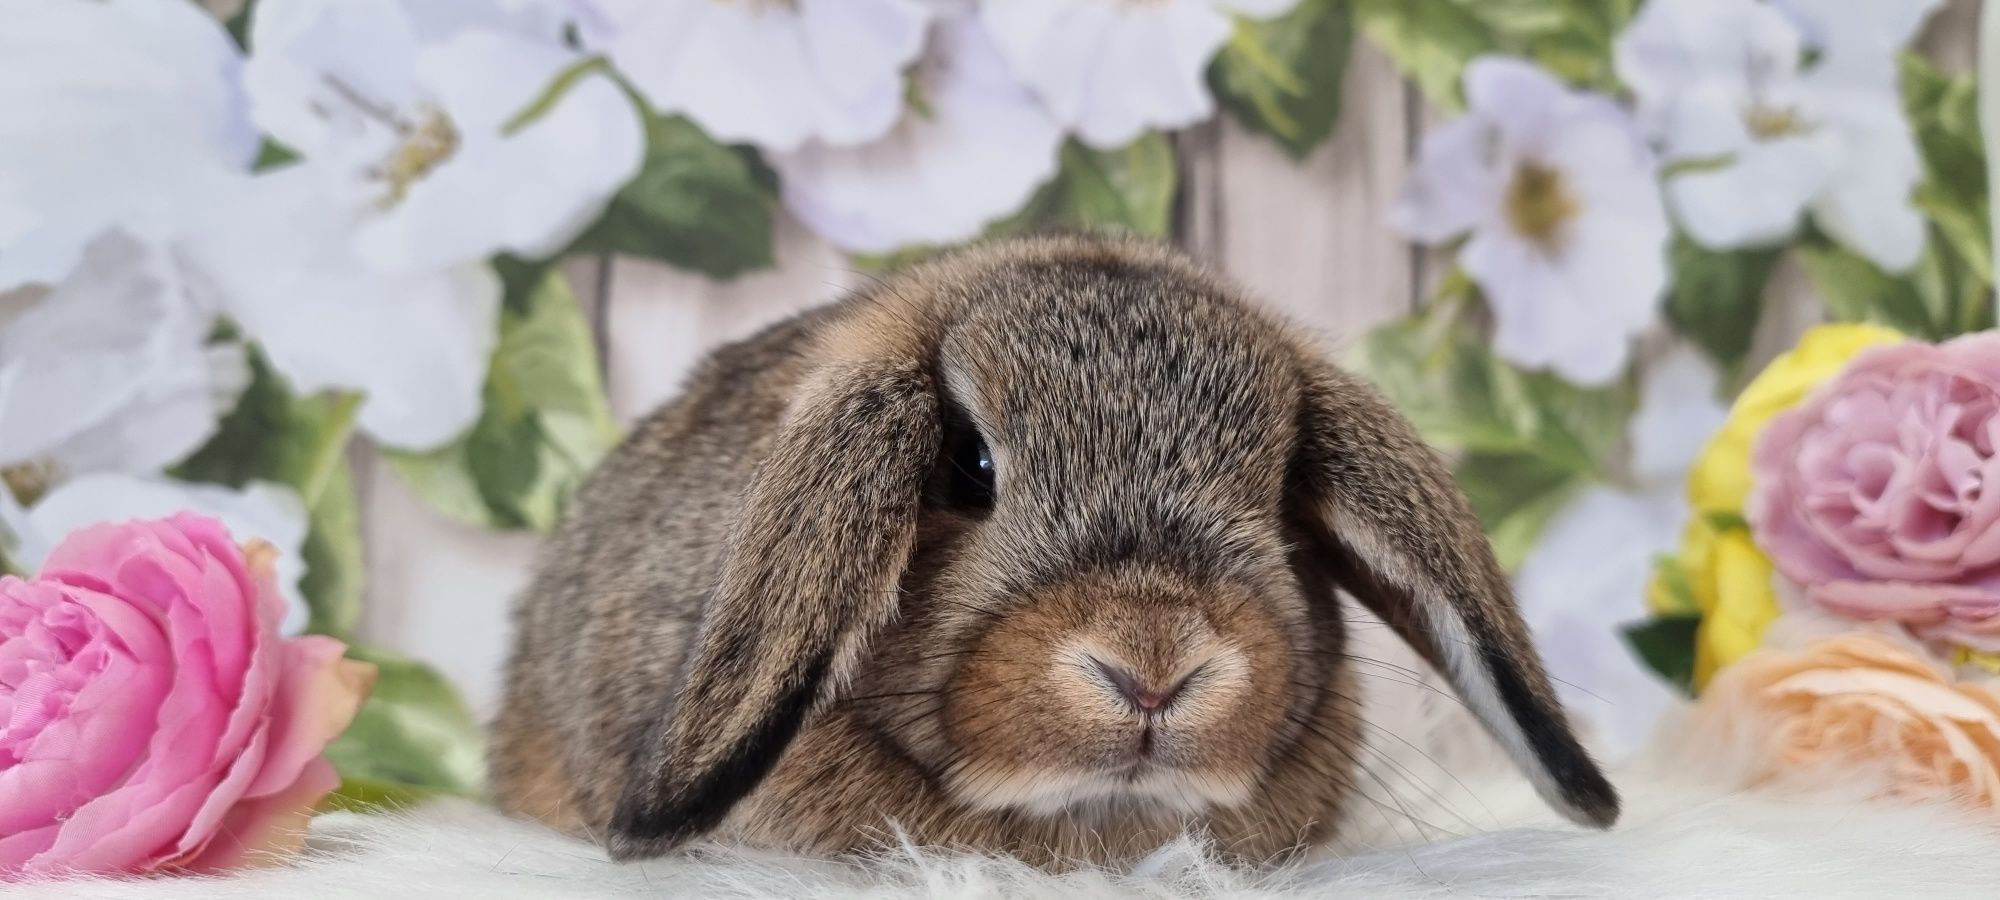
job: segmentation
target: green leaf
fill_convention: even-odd
[[[366,571],[360,522],[359,500],[348,465],[343,461],[333,472],[308,508],[310,527],[301,552],[307,567],[299,585],[310,612],[309,632],[346,637],[360,620]]]
[[[1696,631],[1701,618],[1697,615],[1661,616],[1624,628],[1624,637],[1646,665],[1688,695],[1693,695],[1693,683]]]
[[[386,452],[387,459],[421,497],[452,518],[484,527],[548,529],[554,525],[569,498],[598,459],[616,442],[619,434],[606,402],[591,331],[565,280],[558,271],[504,261],[499,267],[507,286],[498,343],[489,369],[481,417],[466,434],[447,446],[423,453]]]
[[[1947,76],[1915,53],[1905,55],[1900,78],[1905,110],[1923,158],[1925,180],[1915,193],[1915,201],[1974,277],[1988,286],[1993,280],[1990,198],[1984,142],[1978,117],[1976,85],[1971,75]]]
[[[345,455],[360,398],[351,394],[326,394],[299,398],[253,347],[248,354],[252,380],[210,441],[168,473],[181,480],[216,483],[240,488],[252,481],[277,482],[294,488],[307,508],[309,531],[302,551],[307,570],[299,585],[310,612],[309,631],[345,637],[359,619],[364,576],[358,506]]]
[[[378,650],[350,648],[349,657],[376,664],[379,674],[373,691],[348,729],[327,748],[326,754],[347,784],[359,786],[350,800],[421,797],[431,792],[476,797],[482,790],[483,750],[476,721],[441,675],[426,665]]]
[[[1536,544],[1547,525],[1590,480],[1584,473],[1552,464],[1547,460],[1524,454],[1469,454],[1454,467],[1457,478],[1489,537],[1501,564],[1509,571],[1516,570]]]
[[[1342,78],[1352,44],[1353,22],[1347,0],[1301,0],[1290,12],[1268,21],[1254,21],[1238,16],[1232,37],[1209,68],[1208,81],[1218,100],[1248,129],[1274,136],[1294,159],[1303,159],[1331,134],[1339,113]]]
[[[1154,131],[1115,151],[1096,151],[1074,140],[1063,146],[1058,174],[1032,197],[1023,210],[989,227],[988,235],[1058,228],[1132,232],[1153,237],[1165,237],[1169,232],[1178,173],[1171,142]]]
[[[627,254],[655,259],[722,279],[772,265],[773,198],[754,169],[737,152],[712,140],[698,127],[680,116],[652,116],[647,121],[647,154],[641,173],[615,196],[601,219],[573,243],[572,252]]]
[[[1733,380],[1748,354],[1763,309],[1765,288],[1780,253],[1775,249],[1722,252],[1704,249],[1684,236],[1676,236],[1671,252],[1673,283],[1665,312],[1675,328],[1707,353]]]
[[[1376,328],[1359,342],[1350,361],[1356,371],[1372,379],[1434,445],[1457,452],[1529,456],[1566,471],[1596,474],[1619,442],[1633,401],[1629,388],[1584,389],[1549,374],[1522,372],[1492,354],[1488,343],[1456,324],[1440,329],[1418,316]]]
[[[1919,263],[1912,271],[1897,276],[1887,273],[1853,251],[1836,245],[1822,236],[1813,235],[1799,245],[1799,260],[1837,320],[1876,322],[1920,338],[1936,340],[1993,327],[1994,311],[1989,287],[1958,254],[1956,248],[1933,227]]]
[[[1678,556],[1671,554],[1663,554],[1654,559],[1654,581],[1664,592],[1672,607],[1668,612],[1675,615],[1698,615],[1700,605],[1686,567]]]
[[[1610,56],[1614,39],[1633,15],[1638,0],[1353,0],[1355,21],[1365,35],[1385,51],[1435,105],[1450,111],[1462,107],[1461,80],[1465,64],[1483,54],[1505,54],[1529,57],[1569,83],[1610,91],[1618,87]]]
[[[1710,510],[1702,513],[1702,517],[1707,527],[1718,533],[1726,533],[1742,530],[1746,531],[1750,528],[1748,521],[1741,513],[1725,510]]]

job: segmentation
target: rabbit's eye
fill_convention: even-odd
[[[994,502],[996,479],[996,469],[990,446],[975,429],[967,427],[950,436],[946,451],[943,499],[949,505],[965,509],[983,511],[991,508]]]

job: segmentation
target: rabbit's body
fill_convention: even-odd
[[[877,845],[900,827],[915,841],[1018,853],[1041,861],[1127,859],[1192,826],[1245,856],[1267,857],[1324,837],[1354,802],[1359,730],[1337,586],[1355,591],[1434,657],[1557,804],[1599,823],[1615,813],[1615,799],[1564,727],[1483,539],[1443,468],[1380,400],[1186,261],[1141,244],[1059,238],[1002,245],[935,262],[717,352],[677,400],[641,424],[579,494],[518,612],[519,633],[493,749],[493,787],[507,809],[602,839],[620,856],[646,855],[709,829],[759,845],[828,853]]]

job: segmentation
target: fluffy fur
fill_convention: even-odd
[[[1347,855],[1265,869],[1232,867],[1195,839],[1177,838],[1133,867],[1053,873],[1007,858],[900,849],[863,862],[829,862],[712,844],[659,860],[616,865],[595,845],[465,804],[442,804],[398,817],[327,816],[318,821],[313,855],[297,867],[255,871],[230,878],[51,883],[0,888],[0,894],[16,900],[335,900],[407,897],[518,900],[690,897],[770,900],[1126,898],[1228,900],[1534,898],[1918,897],[1927,900],[1992,897],[2000,876],[2000,821],[1947,806],[1912,806],[1870,802],[1875,783],[1863,773],[1843,772],[1743,793],[1737,748],[1689,748],[1663,740],[1648,759],[1616,773],[1628,804],[1625,822],[1610,832],[1586,831],[1555,821],[1518,776],[1503,774],[1444,775],[1431,761],[1451,758],[1399,741],[1449,738],[1477,770],[1493,750],[1463,747],[1450,710],[1429,709],[1435,724],[1408,717],[1412,732],[1384,742],[1376,767],[1384,807],[1356,821]],[[1425,707],[1422,689],[1394,687],[1387,693],[1406,709]],[[1405,844],[1418,832],[1435,842]]]

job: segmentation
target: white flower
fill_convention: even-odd
[[[1409,179],[1390,211],[1391,226],[1415,239],[1435,244],[1470,231],[1458,262],[1483,291],[1497,319],[1496,353],[1527,368],[1547,368],[1584,385],[1605,383],[1622,372],[1631,339],[1653,320],[1666,288],[1669,229],[1657,186],[1655,163],[1626,114],[1604,96],[1568,89],[1528,62],[1486,56],[1466,68],[1467,114],[1426,135]]]
[[[256,120],[323,180],[334,206],[350,210],[358,253],[372,267],[399,273],[432,272],[506,251],[537,259],[559,250],[589,224],[643,163],[644,137],[637,111],[608,76],[592,72],[562,86],[560,96],[531,122],[519,121],[582,56],[536,31],[550,27],[542,16],[508,14],[495,4],[422,0],[268,0],[257,7],[245,77]]]
[[[1640,747],[1674,699],[1673,690],[1647,669],[1622,639],[1621,628],[1647,618],[1644,599],[1655,555],[1671,551],[1687,512],[1681,490],[1671,486],[1636,495],[1601,486],[1588,489],[1551,521],[1516,575],[1516,595],[1562,702],[1599,738],[1614,759]]]
[[[975,237],[989,222],[1020,207],[1036,187],[1055,173],[1063,132],[1030,93],[1016,81],[970,14],[939,23],[930,49],[914,75],[921,108],[909,110],[885,138],[850,148],[810,143],[795,152],[770,155],[770,162],[781,175],[783,203],[799,218],[831,242],[853,252],[884,253],[906,245],[956,242]]]
[[[638,111],[603,72],[565,78],[584,58],[559,43],[561,18],[538,5],[467,0],[266,0],[256,7],[244,76],[256,121],[301,158],[298,162],[217,191],[184,243],[224,308],[299,392],[346,388],[364,393],[358,424],[384,444],[422,450],[448,441],[476,420],[498,319],[500,286],[485,260],[498,252],[541,258],[557,251],[592,221],[643,162],[644,140]]]
[[[0,490],[0,532],[11,532],[7,555],[32,573],[66,535],[90,525],[167,517],[184,511],[218,519],[238,542],[261,538],[280,551],[275,564],[277,584],[288,605],[282,628],[284,634],[298,634],[307,624],[308,610],[298,584],[306,569],[302,551],[309,528],[306,511],[300,498],[287,486],[255,482],[240,490],[218,485],[194,484],[164,478],[102,473],[68,481],[25,510]]]
[[[385,445],[422,450],[449,441],[478,418],[488,361],[497,336],[501,285],[489,266],[476,261],[416,274],[391,274],[365,264],[355,251],[353,211],[333,205],[311,168],[296,166],[257,177],[230,199],[216,204],[215,221],[187,241],[188,252],[212,281],[230,317],[255,340],[276,369],[302,394],[331,389],[358,390],[365,396],[357,414],[358,425]]]
[[[1685,346],[1651,366],[1641,387],[1640,407],[1629,429],[1639,487],[1630,491],[1598,486],[1587,490],[1553,519],[1515,577],[1519,601],[1564,703],[1596,732],[1609,752],[1619,756],[1640,748],[1663,712],[1675,702],[1673,692],[1642,664],[1622,639],[1621,629],[1647,617],[1644,600],[1656,556],[1673,551],[1689,512],[1682,485],[1683,475],[1727,414],[1715,395],[1717,377],[1712,365]]]
[[[0,312],[0,471],[34,494],[65,478],[92,472],[151,473],[180,460],[205,442],[248,378],[240,346],[208,344],[216,320],[212,306],[197,300],[167,255],[114,231],[88,245],[70,276],[45,293],[20,294]]]
[[[176,232],[181,209],[207,201],[212,180],[246,169],[257,153],[258,137],[241,105],[236,47],[217,22],[192,3],[151,0],[0,0],[0,167],[0,292],[25,283],[56,281],[70,272],[85,246],[113,225],[148,242]]]
[[[1212,115],[1214,104],[1205,80],[1208,65],[1233,31],[1232,14],[1262,19],[1290,10],[1297,0],[1006,0],[980,4],[981,18],[1015,73],[1042,97],[1060,123],[1075,130],[1086,143],[1103,150],[1124,146],[1150,128],[1169,129],[1193,124]]]
[[[1671,204],[1692,238],[1708,247],[1723,249],[1775,243],[1790,237],[1809,208],[1819,226],[1887,270],[1906,270],[1919,259],[1925,238],[1922,218],[1909,200],[1921,176],[1921,161],[1901,109],[1895,55],[1940,0],[1789,0],[1782,7],[1750,0],[1651,0],[1617,41],[1615,56],[1620,77],[1634,90],[1642,120],[1661,145],[1667,161],[1685,168],[1667,183]],[[1810,67],[1804,65],[1809,34],[1821,55]]]
[[[587,42],[606,51],[635,87],[661,112],[686,114],[719,141],[753,143],[770,150],[790,151],[811,139],[838,146],[875,140],[892,126],[903,106],[903,71],[919,54],[930,13],[922,2],[908,0],[598,0],[596,18],[578,23]]]

